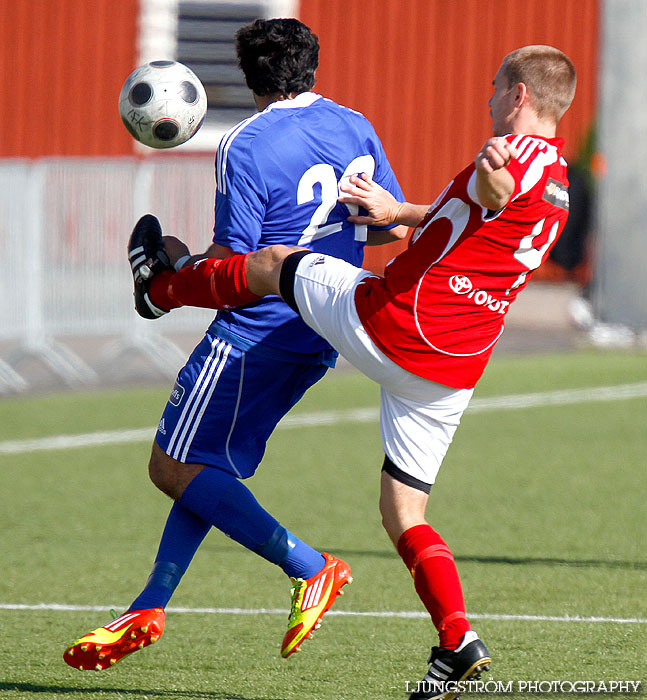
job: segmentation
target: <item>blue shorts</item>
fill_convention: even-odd
[[[180,372],[158,427],[156,442],[169,456],[183,463],[203,464],[220,468],[242,479],[253,475],[264,454],[267,440],[280,420],[297,402],[307,389],[323,377],[328,367],[323,364],[298,364],[265,356],[257,351],[242,350],[216,335],[210,329]]]

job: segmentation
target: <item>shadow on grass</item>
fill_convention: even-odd
[[[455,555],[455,561],[460,562],[468,562],[488,564],[555,566],[602,568],[647,570],[647,562],[639,561],[588,559],[575,559],[544,557],[519,557],[497,556],[465,555]],[[365,550],[337,549],[330,550],[336,555],[342,557],[364,557],[386,559],[396,559],[400,558],[395,550],[381,550],[369,551]]]
[[[93,688],[83,688],[71,686],[39,685],[32,683],[22,683],[0,682],[0,694],[11,691],[29,694],[80,695],[97,696],[121,694],[120,695],[145,698],[178,699],[188,698],[195,700],[284,700],[284,698],[250,696],[228,693],[224,691],[160,690],[97,687]]]
[[[562,566],[575,567],[608,568],[613,569],[626,569],[647,570],[647,562],[635,561],[613,560],[587,559],[580,560],[575,559],[540,557],[503,557],[481,556],[456,556],[456,560],[462,562],[469,562],[491,564],[528,565]]]

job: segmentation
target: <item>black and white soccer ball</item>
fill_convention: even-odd
[[[149,147],[160,149],[172,148],[189,140],[199,129],[204,119],[207,108],[207,99],[204,87],[192,70],[178,62],[161,60],[151,62],[140,66],[128,76],[122,88],[119,99],[119,109],[123,123],[134,138]]]

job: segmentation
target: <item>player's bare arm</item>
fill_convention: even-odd
[[[340,191],[347,193],[338,198],[341,203],[358,205],[367,210],[368,214],[364,216],[354,216],[348,217],[348,221],[359,225],[378,226],[384,226],[396,224],[408,227],[415,227],[424,217],[428,210],[428,205],[416,205],[405,202],[399,202],[387,191],[371,179],[366,173],[362,173],[360,177],[353,175],[348,182],[340,184]]]
[[[496,211],[504,207],[510,199],[514,190],[514,179],[506,167],[511,159],[517,157],[517,150],[503,137],[491,137],[484,145],[475,158],[476,174],[476,189],[479,202],[489,210]]]
[[[385,229],[374,230],[368,229],[366,245],[369,246],[376,246],[386,244],[406,238],[408,231],[408,226],[400,225],[391,229],[383,230]]]

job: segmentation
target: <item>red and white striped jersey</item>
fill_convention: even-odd
[[[507,165],[515,184],[511,199],[501,211],[491,212],[479,205],[475,191],[476,171],[473,163],[460,172],[437,199],[414,232],[408,248],[388,264],[383,278],[369,277],[356,290],[356,307],[363,325],[377,346],[400,366],[415,374],[450,387],[471,389],[481,377],[495,344],[503,332],[505,315],[520,290],[524,288],[531,274],[546,258],[566,222],[569,205],[566,163],[561,154],[563,140],[527,135],[507,135],[507,139],[520,154]]]

